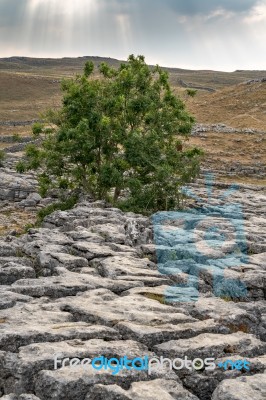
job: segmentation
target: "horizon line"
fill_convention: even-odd
[[[90,55],[76,56],[53,57],[52,56],[44,57],[29,56],[17,55],[14,55],[10,56],[0,57],[0,60],[10,59],[15,58],[36,59],[43,59],[58,60],[69,59],[90,58],[98,58],[114,60],[120,62],[127,62],[127,60],[119,59],[114,57],[106,56],[94,56]],[[245,72],[249,71],[260,72],[266,72],[266,70],[256,69],[243,69],[239,68],[234,70],[227,71],[222,69],[216,69],[214,70],[206,68],[198,68],[180,67],[174,66],[158,65],[163,68],[180,70],[201,71],[232,73],[239,72]],[[156,64],[152,64],[146,63],[150,66],[156,66]]]

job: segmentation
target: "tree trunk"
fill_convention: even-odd
[[[113,200],[115,203],[117,201],[120,194],[121,193],[121,189],[118,187],[116,187],[115,190]]]

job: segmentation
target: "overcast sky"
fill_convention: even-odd
[[[47,57],[81,56],[88,55],[112,57],[125,60],[129,54],[144,54],[149,63],[176,67],[196,69],[212,69],[230,71],[238,69],[266,69],[266,0],[0,0],[0,57],[18,56]]]

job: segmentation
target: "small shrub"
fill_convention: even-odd
[[[32,130],[34,136],[39,136],[43,131],[44,125],[38,122],[34,124],[33,123]]]
[[[195,97],[197,93],[197,90],[193,89],[187,89],[186,91],[188,95],[188,96],[193,97]]]
[[[65,211],[70,209],[74,207],[78,199],[77,200],[77,196],[70,196],[67,200],[59,202],[54,202],[56,203],[51,204],[44,208],[39,211],[37,215],[38,215],[38,219],[37,223],[39,223],[43,222],[44,218],[49,215],[56,211]]]
[[[21,258],[23,258],[25,255],[21,249],[19,247],[16,251],[16,257]]]
[[[4,151],[2,150],[0,150],[0,167],[2,167],[4,163],[4,161],[6,157],[6,155]]]
[[[17,133],[16,133],[12,135],[12,141],[16,143],[20,141],[20,135]]]
[[[24,173],[26,171],[26,167],[24,162],[23,161],[19,161],[16,165],[16,171],[19,173]]]
[[[247,250],[247,255],[252,255],[256,254],[256,253],[255,249],[250,246]]]
[[[37,226],[34,224],[28,223],[30,224],[27,224],[24,226],[23,233],[28,233],[30,229],[34,228]]]

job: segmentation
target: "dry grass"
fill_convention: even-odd
[[[228,170],[231,165],[238,164],[242,167],[253,167],[258,168],[258,162],[262,166],[266,165],[266,134],[248,134],[234,133],[230,134],[211,132],[206,132],[203,137],[192,137],[190,141],[190,145],[192,144],[202,148],[205,152],[205,163],[210,169],[223,171],[224,168]],[[226,182],[260,185],[265,185],[266,179],[257,177],[256,175],[248,177],[238,176],[236,173],[233,177],[227,176],[224,173],[219,180]]]
[[[48,108],[60,105],[61,94],[60,93],[60,84],[50,78],[44,77],[38,77],[16,73],[0,72],[0,121],[7,121],[11,120],[17,121],[21,121],[39,118],[40,113],[44,112]]]
[[[266,131],[266,82],[261,83],[255,83],[248,85],[240,85],[234,86],[220,90],[215,93],[198,93],[195,98],[186,98],[186,103],[189,110],[196,118],[198,123],[222,123],[237,128],[248,128]]]
[[[24,232],[25,226],[28,224],[34,224],[36,221],[36,217],[35,213],[22,210],[17,209],[19,208],[15,208],[7,211],[2,211],[0,214],[0,236],[5,236],[8,232],[15,231],[19,234],[25,233]]]
[[[153,300],[157,301],[162,304],[167,304],[166,300],[164,295],[153,293],[143,293],[142,295],[147,298]]]
[[[208,161],[214,160],[218,163],[240,162],[244,165],[250,165],[259,162],[266,164],[266,138],[265,134],[259,134],[223,133],[209,132],[200,137],[192,137],[190,142],[204,149],[206,153],[207,159]]]
[[[32,133],[31,126],[0,126],[0,136],[9,136],[18,135],[23,137],[24,136],[31,136]]]
[[[251,177],[245,177],[236,175],[234,176],[230,176],[222,175],[218,177],[220,182],[236,184],[243,184],[248,185],[261,186],[266,187],[266,179],[262,178],[261,179],[256,177],[257,176]]]
[[[1,143],[0,141],[0,150],[5,149],[7,147],[11,146],[11,144],[5,143]]]

